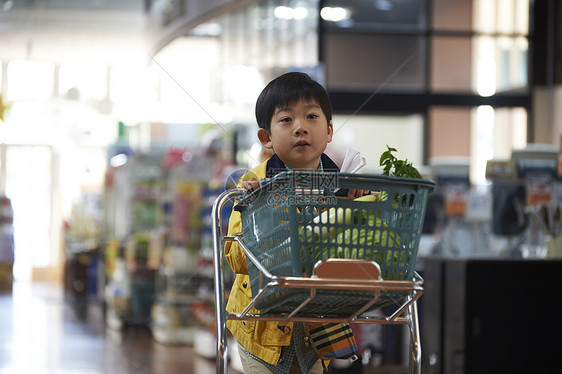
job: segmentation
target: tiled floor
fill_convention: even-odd
[[[148,328],[139,328],[129,327],[119,331],[106,328],[101,307],[89,306],[86,311],[79,311],[64,299],[62,287],[50,284],[24,283],[15,282],[12,292],[4,292],[0,294],[0,374],[125,374],[129,373],[198,374],[215,373],[216,367],[214,359],[208,359],[196,354],[191,346],[181,345],[165,345],[154,340]],[[228,373],[238,373],[231,369]]]

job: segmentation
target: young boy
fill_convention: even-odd
[[[328,156],[323,153],[333,136],[332,109],[326,90],[304,73],[286,73],[273,80],[264,88],[256,102],[256,117],[259,127],[257,135],[263,147],[274,151],[274,155],[242,177],[240,185],[248,189],[258,188],[263,178],[270,178],[280,172],[288,170],[315,170],[327,172],[338,172],[339,168]],[[323,367],[312,348],[304,344],[304,327],[302,323],[288,323],[277,321],[229,321],[227,327],[237,340],[241,359],[245,373],[275,373],[279,374],[294,373],[323,373]],[[227,242],[225,249],[226,258],[236,275],[226,308],[230,313],[241,313],[250,302],[252,298],[245,255],[235,242]],[[229,222],[228,236],[241,231],[240,213],[233,210]],[[349,196],[362,195],[363,191],[349,190]],[[254,308],[251,313],[258,313]]]

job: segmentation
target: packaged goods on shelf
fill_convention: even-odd
[[[114,316],[121,317],[129,314],[130,306],[131,283],[129,273],[127,272],[125,263],[121,258],[115,259],[114,270],[105,290],[108,310],[112,312]]]
[[[215,181],[217,159],[216,155],[210,155],[203,149],[172,149],[165,153],[135,154],[129,155],[125,164],[110,170],[105,197],[107,236],[105,255],[107,282],[106,292],[108,312],[108,326],[124,327],[131,322],[145,321],[152,330],[155,340],[168,344],[193,344],[195,325],[202,326],[202,311],[206,310],[213,314],[213,279],[212,248],[210,216],[213,201],[223,189],[222,184]]]
[[[12,289],[13,279],[13,264],[10,264],[0,263],[0,291],[7,291]]]
[[[152,309],[152,318],[151,327],[154,339],[160,343],[169,344],[193,344],[195,328],[195,321],[193,317],[193,309],[191,303],[179,302],[156,302]]]
[[[65,295],[71,300],[97,299],[104,297],[99,291],[103,289],[105,278],[101,259],[103,217],[102,202],[103,194],[99,191],[89,191],[82,194],[73,204],[70,217],[64,223],[65,284]]]
[[[5,264],[9,265],[14,263],[14,247],[13,224],[13,220],[14,214],[10,199],[4,196],[0,196],[0,264]]]
[[[4,196],[0,196],[0,291],[5,290],[12,290],[13,280],[14,248],[13,221],[14,213],[10,199]]]

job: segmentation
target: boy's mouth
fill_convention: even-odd
[[[296,142],[294,146],[295,147],[305,147],[310,145],[310,143],[304,140],[299,140],[301,141]]]

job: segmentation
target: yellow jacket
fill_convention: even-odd
[[[272,321],[243,321],[227,320],[226,325],[238,342],[252,354],[271,364],[276,365],[280,357],[282,347],[290,344],[293,327],[291,323]],[[236,242],[227,242],[225,246],[225,253],[226,259],[232,269],[237,274],[227,303],[226,310],[231,313],[241,313],[251,301],[252,297],[245,254]],[[229,219],[228,236],[241,231],[241,222],[240,213],[233,210]],[[260,165],[244,175],[240,180],[248,180],[252,178],[266,178],[267,160]],[[283,330],[277,327],[280,323],[288,327]],[[254,308],[250,313],[260,313]]]

